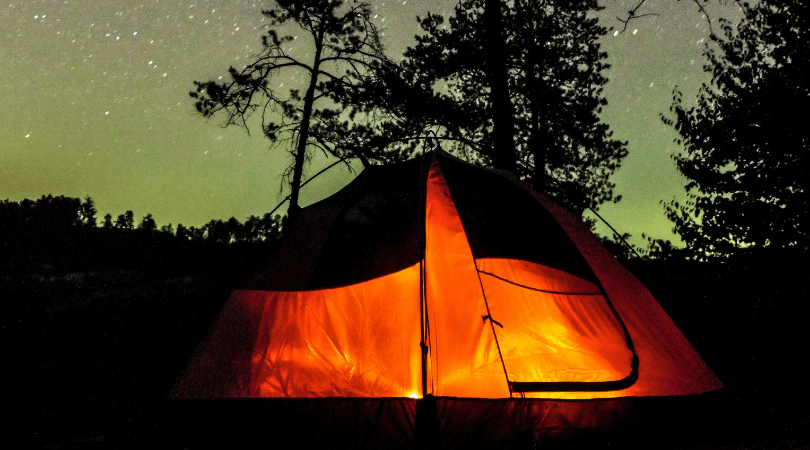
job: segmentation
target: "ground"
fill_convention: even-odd
[[[167,398],[173,382],[226,298],[233,280],[197,277],[160,276],[136,270],[89,270],[62,272],[42,267],[0,276],[3,347],[8,387],[0,403],[6,414],[4,440],[26,448],[146,448],[162,442],[174,425],[166,423]],[[810,412],[806,382],[808,366],[801,325],[805,309],[789,309],[802,303],[806,291],[789,282],[795,274],[770,275],[763,292],[746,285],[733,292],[721,287],[730,298],[709,300],[693,295],[676,308],[671,301],[661,300],[673,317],[679,325],[690,316],[692,325],[682,328],[727,386],[708,400],[700,414],[702,424],[686,424],[685,428],[661,427],[663,435],[587,444],[592,445],[680,449],[810,449]],[[786,298],[781,304],[758,304],[765,292],[777,291]],[[720,295],[700,287],[715,277],[706,272],[693,288],[707,295]],[[679,277],[700,278],[678,269]],[[683,278],[673,277],[672,285],[683,285]]]

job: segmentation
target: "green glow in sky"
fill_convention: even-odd
[[[272,149],[261,135],[249,136],[238,128],[221,129],[216,118],[208,122],[196,114],[188,94],[193,82],[225,76],[228,65],[239,67],[260,48],[263,23],[261,10],[273,4],[266,0],[173,1],[159,0],[88,1],[84,0],[11,0],[0,7],[0,148],[0,199],[20,200],[50,194],[93,198],[100,212],[115,216],[131,208],[137,219],[151,212],[159,224],[201,225],[212,219],[244,218],[269,212],[286,194],[279,191],[281,172],[289,160],[285,148]],[[707,23],[691,3],[664,0],[648,6],[660,16],[634,20],[623,33],[606,35],[603,47],[612,66],[605,92],[609,104],[603,115],[619,139],[628,140],[630,154],[614,177],[623,200],[617,205],[603,205],[601,212],[619,231],[632,233],[641,244],[640,233],[668,238],[671,227],[658,202],[682,195],[684,182],[670,159],[675,133],[660,122],[659,113],[668,112],[673,86],[680,86],[688,100],[708,78],[702,71],[704,42],[708,39]],[[455,0],[432,1],[372,1],[390,55],[398,57],[418,30],[415,17],[430,12],[449,13]],[[344,168],[335,168],[303,189],[302,204],[312,203],[336,191],[354,176]],[[606,10],[599,14],[605,25],[622,28],[615,16],[624,16],[633,2],[605,1]],[[730,6],[711,5],[717,16],[734,14]],[[316,159],[308,172],[315,173],[328,162]]]

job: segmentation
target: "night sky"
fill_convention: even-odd
[[[271,1],[81,0],[7,0],[0,10],[0,199],[20,200],[50,194],[77,197],[92,196],[99,211],[99,216],[133,210],[137,220],[151,212],[160,226],[167,223],[199,226],[212,219],[244,218],[269,212],[287,193],[280,192],[280,174],[290,159],[283,148],[272,149],[259,132],[250,137],[240,128],[221,129],[219,117],[207,121],[196,114],[189,94],[193,80],[204,81],[226,75],[228,65],[239,67],[260,49],[264,23],[261,11],[273,5]],[[628,140],[630,154],[614,177],[623,200],[617,205],[603,205],[602,213],[619,231],[632,233],[639,244],[641,233],[670,239],[670,227],[659,202],[683,195],[684,179],[679,176],[671,159],[676,134],[659,120],[659,113],[668,111],[673,87],[680,86],[687,102],[708,79],[702,71],[704,42],[709,38],[707,22],[690,1],[657,0],[643,8],[660,15],[633,20],[622,34],[608,33],[602,48],[610,54],[609,82],[604,91],[609,104],[603,115],[619,139]],[[397,59],[419,29],[414,17],[428,12],[449,13],[456,1],[399,0],[371,2],[389,54]],[[346,168],[334,168],[302,190],[303,206],[334,193],[354,176]],[[636,3],[606,0],[600,16],[605,27],[623,28],[617,19]],[[736,7],[713,3],[708,10],[713,18],[734,15]],[[312,174],[329,163],[317,158],[307,172]]]

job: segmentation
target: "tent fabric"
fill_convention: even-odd
[[[648,396],[667,396],[701,394],[722,388],[722,384],[644,285],[613,257],[580,219],[542,195],[534,193],[535,198],[552,213],[570,237],[595,273],[633,339],[635,350],[639,358],[638,381],[626,389],[602,393],[601,397]],[[545,398],[590,398],[586,395],[556,397],[549,395]]]
[[[368,168],[336,195],[304,209],[282,246],[265,268],[234,291],[175,388],[175,398],[259,397],[266,398],[421,398],[428,394],[442,398],[506,399],[510,398],[579,399],[700,394],[723,386],[649,292],[605,250],[580,219],[511,177],[462,162],[439,151],[396,165]]]
[[[453,158],[441,158],[440,170],[450,189],[450,194],[467,233],[470,248],[475,258],[503,258],[534,262],[559,269],[585,279],[596,281],[595,276],[555,218],[533,198],[529,190],[516,188],[515,182],[502,174],[482,169]]]
[[[424,172],[423,163],[420,159],[414,159],[397,165],[368,167],[350,183],[334,195],[301,210],[294,226],[279,250],[271,256],[263,268],[242,284],[240,288],[273,291],[309,290],[354,284],[398,271],[417,264],[421,258],[419,241],[424,217],[424,188],[419,184]]]

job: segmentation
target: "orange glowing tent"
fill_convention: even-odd
[[[412,436],[420,398],[427,397],[434,403],[443,433],[450,432],[454,418],[466,424],[492,423],[491,416],[515,417],[535,432],[550,422],[548,403],[567,404],[558,420],[570,427],[588,423],[590,415],[572,412],[573,400],[700,394],[720,388],[722,384],[644,286],[610,255],[580,219],[511,177],[463,162],[443,152],[433,152],[400,164],[369,167],[337,194],[303,209],[281,247],[262,270],[234,291],[173,391],[177,398],[221,398],[332,399],[344,405],[372,404],[379,417],[386,416]]]

